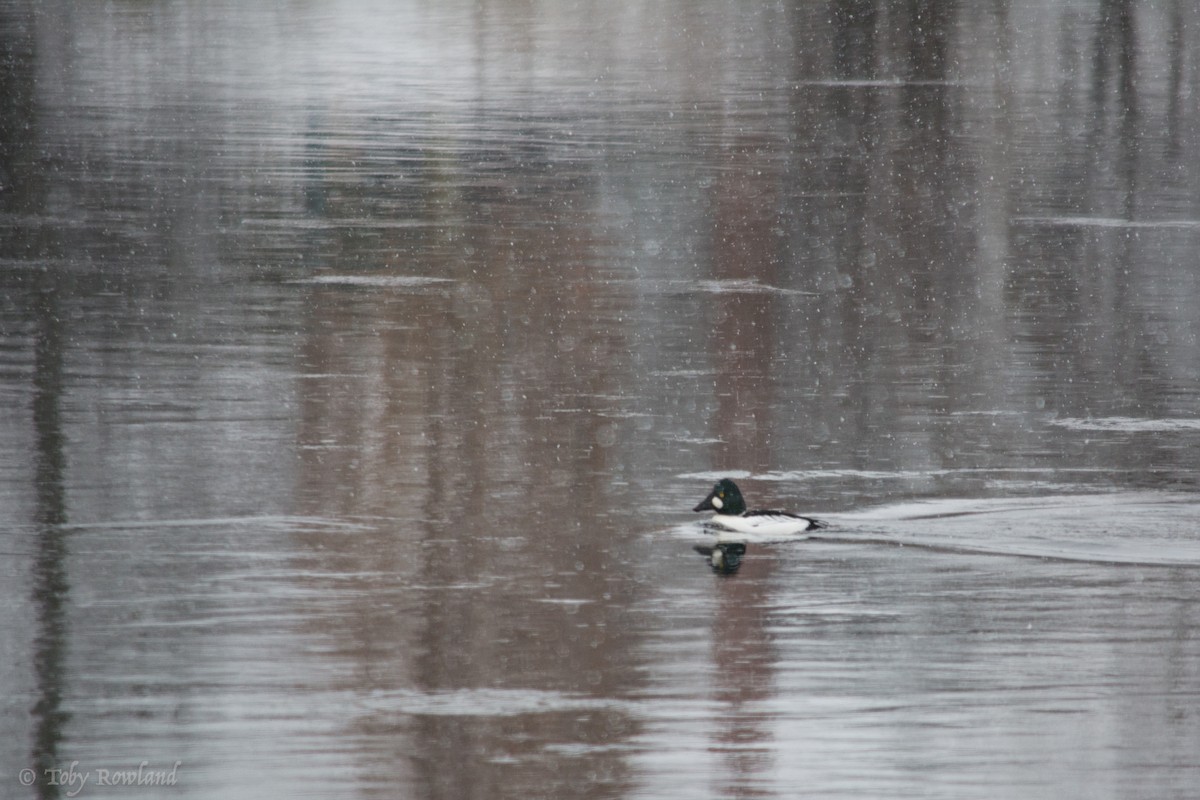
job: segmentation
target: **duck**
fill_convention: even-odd
[[[785,536],[826,527],[826,522],[778,510],[748,510],[738,486],[731,479],[725,478],[717,482],[708,496],[692,510],[696,512],[711,510],[715,512],[711,522],[722,528],[735,532],[774,536]]]

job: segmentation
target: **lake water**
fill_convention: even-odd
[[[1200,781],[1200,10],[1184,0],[746,3],[728,2],[19,2],[0,2],[0,698],[0,797],[625,798],[1187,798]],[[737,479],[752,504],[815,514],[831,524],[813,539],[719,543],[691,510],[720,476]]]

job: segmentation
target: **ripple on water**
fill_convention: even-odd
[[[831,515],[843,530],[880,535],[890,543],[966,552],[1091,562],[1173,566],[1200,566],[1200,543],[1194,523],[1200,516],[1200,501],[1195,496],[1155,492],[1116,492],[1024,498],[984,499],[946,499],[891,505],[853,514]]]

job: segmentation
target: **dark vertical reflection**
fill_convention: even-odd
[[[802,442],[826,442],[840,439],[845,427],[864,429],[870,427],[869,415],[880,399],[863,392],[847,392],[846,385],[869,379],[874,355],[871,340],[859,338],[870,318],[858,292],[841,290],[868,285],[876,258],[873,241],[874,229],[863,222],[869,217],[873,170],[883,141],[871,123],[880,111],[880,94],[854,86],[854,82],[876,78],[886,39],[879,35],[879,3],[844,0],[833,5],[828,22],[829,50],[825,50],[821,17],[798,12],[793,23],[795,80],[803,87],[807,80],[831,74],[850,83],[844,86],[802,88],[792,98],[793,141],[810,144],[811,152],[785,176],[796,232],[792,239],[795,251],[819,259],[824,287],[834,291],[814,304],[800,331],[790,337],[783,348],[812,364],[803,381],[813,387],[813,407],[792,422],[806,427]],[[846,457],[865,467],[870,461],[866,453],[848,452]],[[818,288],[815,280],[804,287]]]
[[[38,616],[33,658],[37,689],[37,699],[32,710],[35,721],[33,759],[37,776],[44,778],[46,768],[58,767],[58,752],[66,716],[61,707],[64,678],[65,642],[65,604],[69,589],[66,565],[67,550],[63,525],[66,521],[66,502],[64,486],[65,461],[61,411],[64,336],[62,328],[62,308],[55,288],[42,289],[36,297],[36,337],[35,341],[33,419],[36,433],[37,458],[35,471],[38,535],[33,570],[33,602]],[[58,797],[59,788],[40,778],[37,784],[42,797]]]
[[[32,153],[36,138],[31,135],[34,123],[34,23],[32,11],[17,4],[0,6],[0,213],[19,213],[24,211],[30,187],[37,179]],[[18,238],[23,234],[22,226],[5,224],[0,227],[0,253],[5,257],[17,257]]]
[[[1186,84],[1187,50],[1192,43],[1187,34],[1183,5],[1186,0],[1177,0],[1171,7],[1167,44],[1168,51],[1167,114],[1168,135],[1167,139],[1168,153],[1172,160],[1176,160],[1182,155],[1183,133],[1181,129],[1186,112],[1184,107],[1186,103],[1185,93],[1188,88]]]
[[[1131,0],[1102,0],[1099,12],[1099,24],[1094,44],[1093,67],[1093,94],[1095,110],[1095,136],[1106,137],[1105,128],[1110,118],[1115,116],[1116,126],[1115,139],[1116,149],[1114,169],[1123,192],[1121,212],[1126,219],[1132,219],[1136,209],[1138,162],[1138,99],[1136,93],[1137,44]]]
[[[939,0],[908,0],[906,11],[908,28],[905,32],[907,40],[907,60],[911,77],[916,80],[944,80],[947,68],[947,54],[955,13],[956,3]]]
[[[65,312],[62,301],[63,276],[53,270],[5,282],[23,302],[28,302],[33,325],[32,412],[35,451],[33,480],[34,484],[36,535],[32,566],[32,604],[37,616],[32,654],[36,698],[30,711],[33,721],[31,763],[37,775],[36,789],[40,797],[58,797],[61,790],[45,780],[45,769],[59,766],[59,751],[66,716],[61,707],[65,676],[65,606],[69,588],[66,565],[67,549],[63,524],[66,520],[65,461],[62,410]],[[0,9],[0,212],[20,220],[43,212],[45,187],[36,152],[38,142],[35,91],[36,28],[34,10],[21,4],[5,4]],[[0,259],[17,261],[44,253],[47,234],[44,226],[0,225]]]
[[[876,54],[876,19],[878,15],[877,3],[873,0],[834,0],[831,4],[830,23],[832,27],[832,44],[834,73],[837,78],[863,80],[875,78]]]
[[[955,16],[955,3],[915,0],[909,4],[909,46],[906,52],[906,70],[919,83],[900,91],[900,139],[890,157],[894,186],[890,195],[895,198],[886,215],[895,221],[898,250],[892,257],[904,267],[902,294],[912,315],[902,331],[908,348],[922,363],[922,389],[934,414],[949,414],[962,404],[957,379],[965,343],[956,325],[956,311],[974,298],[974,275],[957,268],[956,254],[969,252],[970,228],[955,218],[956,209],[975,199],[966,195],[963,178],[956,170],[957,151],[952,142],[954,118],[961,98],[949,84],[953,80],[947,54]],[[932,462],[944,467],[955,466],[957,437],[932,425],[927,433],[922,431]]]

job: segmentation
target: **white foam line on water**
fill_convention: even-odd
[[[670,369],[652,370],[649,374],[662,377],[708,377],[716,374],[717,370],[715,368],[693,369],[681,369]]]
[[[448,283],[455,283],[454,279],[431,276],[370,275],[321,275],[290,281],[292,284],[387,288],[418,288]]]
[[[796,87],[855,88],[893,88],[916,87],[969,87],[975,85],[969,82],[961,81],[927,80],[908,80],[899,78],[885,79],[834,79],[816,79],[797,81],[792,84]]]
[[[627,707],[631,704],[626,701],[531,689],[468,688],[426,692],[415,690],[377,691],[359,701],[361,705],[375,712],[391,712],[408,716],[437,716],[492,717],[602,710]]]
[[[766,294],[782,296],[811,297],[818,297],[819,293],[815,292],[781,287],[763,283],[752,278],[742,279],[720,279],[688,280],[668,279],[664,280],[648,279],[634,279],[633,282],[651,292],[659,292],[671,294],[687,294],[698,292],[717,294]]]
[[[137,520],[119,520],[84,523],[68,523],[61,526],[65,530],[122,529],[217,527],[248,525],[268,526],[280,528],[309,527],[335,528],[350,530],[362,530],[368,528],[365,525],[320,517],[276,515],[251,515],[222,517]]]
[[[299,220],[292,217],[271,218],[261,217],[243,217],[240,221],[243,226],[271,229],[280,228],[291,230],[326,230],[340,228],[347,228],[381,230],[397,230],[426,228],[449,224],[449,220],[395,219],[366,219],[362,217],[346,218],[325,217],[314,219]]]
[[[1160,419],[1125,417],[1069,418],[1050,419],[1049,424],[1074,430],[1128,432],[1160,432],[1186,430],[1200,430],[1200,418],[1164,418]]]
[[[678,474],[675,478],[683,480],[689,480],[693,479],[698,480],[715,481],[723,478],[738,479],[738,480],[751,478],[751,473],[744,470],[728,470],[717,472],[711,471],[686,473]]]
[[[1066,227],[1084,227],[1150,229],[1200,229],[1200,221],[1194,220],[1136,220],[1102,217],[1046,216],[1048,217],[1018,217],[1013,220],[1017,223]]]

